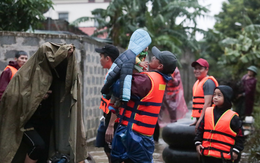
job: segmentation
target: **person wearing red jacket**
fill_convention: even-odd
[[[26,62],[28,58],[28,56],[26,52],[22,51],[18,51],[15,55],[15,61],[10,61],[7,67],[5,68],[0,77],[0,100],[1,102],[1,98],[7,86],[12,78],[21,66],[23,66]]]

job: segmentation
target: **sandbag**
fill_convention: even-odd
[[[162,155],[163,159],[165,162],[166,163],[199,163],[199,159],[196,150],[190,150],[184,149],[186,150],[180,149],[172,149],[172,147],[166,147],[163,152]]]
[[[162,135],[163,140],[170,146],[175,148],[178,149],[195,149],[194,141],[195,135],[195,126],[189,126],[190,122],[175,122],[177,123],[172,123],[163,128]]]

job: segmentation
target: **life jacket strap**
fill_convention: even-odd
[[[192,108],[192,110],[199,110],[199,113],[201,113],[202,109],[203,108]]]
[[[235,137],[226,133],[214,130],[209,130],[205,129],[204,132],[216,133],[219,134],[229,137],[233,139],[235,139]]]
[[[223,144],[231,147],[234,145],[226,142],[225,142],[212,139],[203,139],[203,141],[205,141],[217,143]]]
[[[133,123],[139,126],[142,126],[150,128],[155,128],[156,124],[154,125],[148,124],[135,120],[131,118],[125,117],[125,115],[122,119],[127,121],[131,123]]]

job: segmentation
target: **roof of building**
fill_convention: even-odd
[[[92,36],[94,33],[96,29],[96,27],[78,27],[80,30],[90,36]],[[97,37],[102,39],[106,39],[107,37],[107,33],[103,34],[105,35],[98,35]]]

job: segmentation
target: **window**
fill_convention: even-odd
[[[104,0],[104,2],[111,2],[111,0]]]
[[[89,0],[89,2],[95,2],[95,0]]]
[[[59,13],[59,19],[68,21],[68,12],[61,12],[63,13]]]

